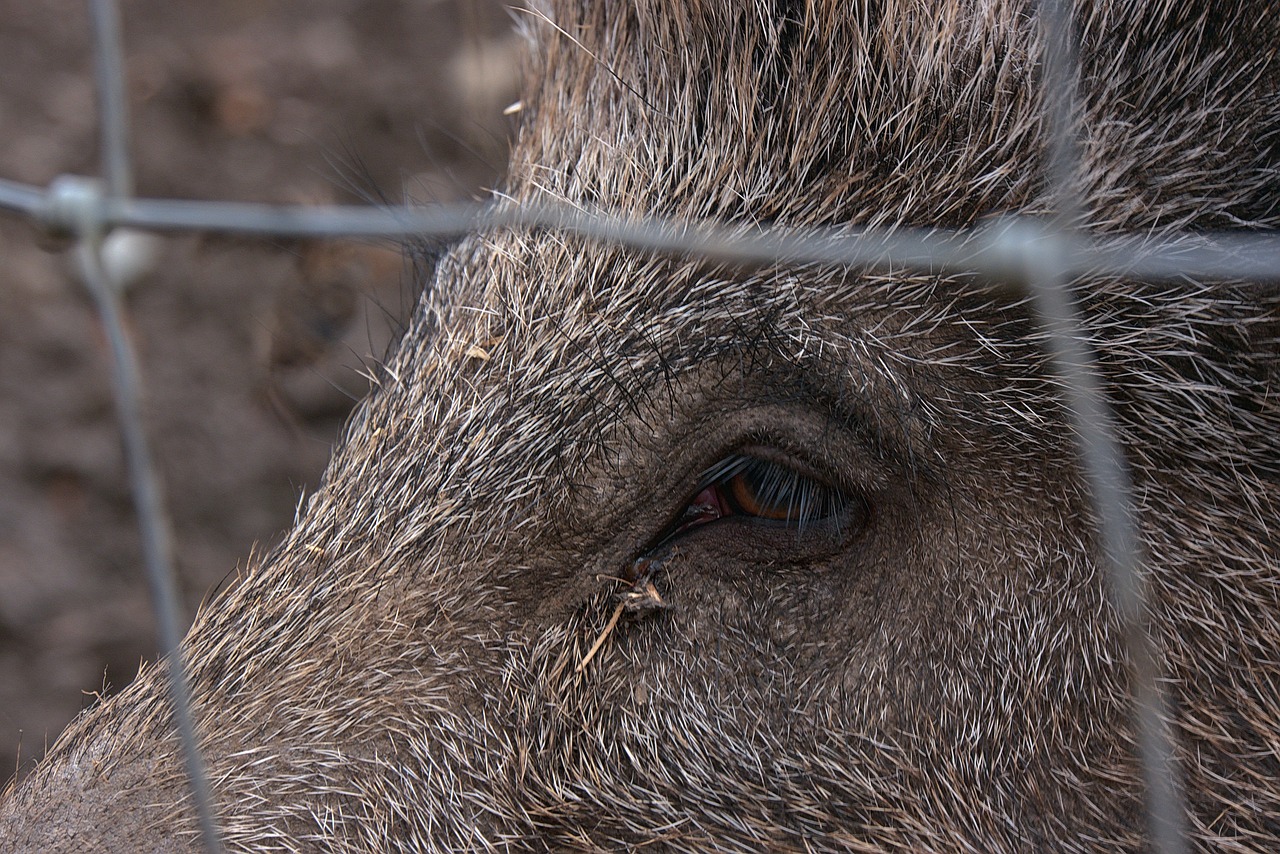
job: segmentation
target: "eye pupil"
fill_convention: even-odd
[[[731,478],[721,487],[725,493],[730,507],[739,515],[749,516],[779,521],[792,521],[794,507],[793,502],[782,500],[788,495],[768,495],[777,490],[768,490],[762,480],[749,471],[744,471]]]

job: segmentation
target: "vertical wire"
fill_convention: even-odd
[[[212,803],[212,797],[196,737],[191,708],[189,684],[180,645],[182,633],[177,592],[172,569],[172,546],[162,489],[154,468],[140,412],[140,387],[137,357],[124,327],[118,293],[103,268],[98,246],[92,235],[81,235],[75,249],[78,270],[93,298],[109,340],[115,407],[121,430],[126,462],[141,536],[143,556],[162,653],[167,659],[171,700],[204,845],[209,854],[217,854],[221,849]]]
[[[140,374],[136,353],[124,327],[120,292],[102,266],[103,204],[83,208],[75,254],[79,272],[94,301],[110,344],[113,394],[124,447],[125,460],[137,515],[144,561],[162,655],[167,659],[169,691],[203,845],[208,854],[219,854],[221,847],[211,791],[200,752],[193,719],[190,688],[181,647],[182,623],[172,560],[172,541],[162,488],[154,467],[141,414]],[[128,154],[128,119],[120,19],[115,0],[89,0],[94,32],[95,71],[99,102],[105,195],[107,203],[132,195],[133,182]]]
[[[94,32],[95,77],[98,94],[103,177],[107,196],[113,198],[127,197],[133,193],[133,181],[128,152],[128,116],[120,18],[115,0],[89,0]]]
[[[1078,160],[1075,119],[1077,78],[1080,68],[1069,0],[1044,0],[1040,8],[1044,42],[1043,83],[1050,139],[1048,174],[1050,191],[1058,207],[1057,219],[1041,251],[1027,255],[1030,286],[1048,339],[1053,361],[1066,389],[1066,399],[1078,442],[1078,450],[1096,514],[1110,597],[1119,617],[1126,656],[1132,671],[1135,721],[1144,783],[1149,845],[1162,854],[1181,854],[1187,850],[1186,818],[1181,797],[1167,699],[1161,687],[1160,653],[1148,628],[1149,599],[1144,578],[1142,549],[1132,497],[1132,483],[1110,409],[1106,401],[1096,359],[1085,339],[1079,310],[1069,291],[1067,246],[1082,209],[1074,189]]]

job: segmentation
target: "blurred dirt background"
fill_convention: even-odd
[[[137,190],[142,196],[314,203],[482,198],[501,173],[510,125],[501,110],[516,98],[516,40],[506,7],[476,0],[218,0],[122,0]],[[129,291],[130,318],[142,353],[149,425],[169,499],[188,619],[204,596],[230,579],[251,548],[269,548],[289,523],[300,495],[317,483],[335,437],[353,404],[368,388],[361,367],[381,356],[414,302],[420,276],[396,246],[181,236],[162,240],[154,268]],[[0,782],[38,759],[67,721],[103,691],[117,692],[155,652],[156,643],[109,389],[102,334],[62,255],[46,251],[49,242],[15,216],[0,215]],[[98,150],[89,25],[84,0],[0,0],[0,176],[43,186],[59,174],[98,174]]]

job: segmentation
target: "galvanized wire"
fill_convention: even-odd
[[[138,520],[142,549],[161,653],[166,660],[170,699],[202,842],[207,854],[219,854],[222,846],[211,791],[192,714],[192,697],[181,642],[185,633],[174,574],[170,521],[161,483],[153,463],[142,416],[140,373],[136,354],[125,326],[119,283],[113,282],[104,267],[101,254],[104,225],[100,218],[101,199],[95,198],[97,185],[86,182],[77,186],[82,195],[74,252],[77,269],[94,302],[109,342],[114,400],[124,446],[124,455]],[[122,40],[115,0],[90,0],[98,80],[100,119],[102,127],[106,199],[120,199],[132,193],[132,180],[127,148],[127,121]],[[63,181],[63,187],[75,194],[77,183]]]
[[[1047,180],[1060,208],[1055,220],[1005,220],[972,230],[827,228],[803,229],[619,218],[616,212],[590,211],[559,205],[465,205],[418,207],[308,207],[134,198],[128,151],[128,125],[118,11],[113,0],[90,0],[102,123],[103,185],[63,178],[44,189],[0,179],[0,207],[21,214],[49,230],[73,236],[79,272],[94,298],[111,342],[116,399],[163,653],[168,659],[174,708],[206,851],[219,851],[218,829],[190,710],[190,694],[179,644],[181,620],[172,574],[166,514],[142,428],[136,360],[121,322],[119,296],[102,267],[99,249],[102,236],[117,226],[161,232],[197,231],[270,237],[339,237],[392,238],[441,237],[495,229],[553,229],[649,251],[695,255],[740,265],[814,264],[980,276],[1031,289],[1056,367],[1062,379],[1093,504],[1110,594],[1120,620],[1134,681],[1135,715],[1147,802],[1149,838],[1154,849],[1172,854],[1186,850],[1185,810],[1179,789],[1167,703],[1160,690],[1160,653],[1144,624],[1149,615],[1131,484],[1099,374],[1069,287],[1086,274],[1147,280],[1280,282],[1280,236],[1269,234],[1186,234],[1168,238],[1093,235],[1079,231],[1078,202],[1073,192],[1075,169],[1074,87],[1080,73],[1067,0],[1045,0],[1041,12],[1044,34],[1043,81],[1051,143]]]
[[[1043,252],[1048,238],[1061,245],[1055,252],[1061,270],[1069,279],[1087,275],[1125,277],[1151,281],[1219,280],[1280,284],[1280,234],[1190,233],[1164,238],[1116,235],[1052,234],[1046,221],[1011,217],[966,231],[920,228],[786,228],[685,222],[654,217],[625,219],[612,212],[589,212],[560,203],[514,207],[474,204],[380,207],[354,206],[298,206],[245,203],[102,197],[97,215],[104,230],[122,227],[165,233],[205,232],[278,238],[394,238],[447,237],[500,228],[546,228],[648,251],[698,256],[742,265],[815,264],[952,274],[980,274],[994,279],[1023,282],[1029,258]],[[56,234],[73,231],[78,213],[67,206],[58,180],[47,189],[0,178],[0,208],[22,214]]]
[[[133,194],[132,170],[129,155],[129,128],[127,95],[125,89],[126,78],[124,73],[123,42],[118,6],[115,0],[89,0],[94,35],[95,77],[97,85],[103,178],[107,197],[122,198]]]
[[[1048,333],[1048,343],[1055,367],[1064,382],[1067,407],[1076,436],[1078,453],[1095,513],[1109,595],[1118,615],[1126,660],[1131,670],[1134,699],[1133,715],[1143,778],[1149,844],[1160,854],[1183,854],[1187,849],[1184,808],[1172,734],[1168,724],[1169,704],[1162,686],[1161,653],[1146,625],[1150,604],[1143,568],[1143,551],[1133,508],[1131,479],[1094,355],[1087,344],[1079,311],[1069,290],[1071,277],[1054,241],[1049,241],[1027,272],[1040,322]],[[1080,69],[1070,5],[1066,0],[1044,0],[1040,8],[1043,39],[1043,94],[1050,135],[1048,181],[1057,209],[1054,230],[1068,237],[1079,227],[1081,203],[1076,191],[1079,163],[1076,117],[1076,83]]]
[[[167,659],[170,698],[204,847],[211,854],[221,850],[211,791],[198,744],[197,730],[193,721],[191,695],[181,643],[184,632],[173,568],[172,541],[163,490],[153,464],[142,419],[139,371],[136,354],[125,329],[119,291],[104,270],[100,253],[101,243],[86,234],[78,240],[75,251],[78,272],[94,300],[110,345],[113,394],[124,447],[124,455],[138,520],[143,556],[162,655]]]

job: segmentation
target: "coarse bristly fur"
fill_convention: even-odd
[[[1093,516],[1042,333],[1026,301],[978,279],[791,264],[749,269],[678,256],[652,256],[543,230],[475,235],[452,250],[289,538],[200,614],[187,640],[204,753],[228,851],[669,850],[1132,850],[1146,845],[1127,669],[1099,560]],[[531,47],[523,119],[502,204],[563,200],[590,212],[738,223],[975,226],[998,214],[1049,214],[1040,26],[1031,3],[1015,0],[563,2],[524,14]],[[1086,281],[1078,289],[1132,474],[1152,596],[1150,624],[1163,655],[1191,834],[1205,850],[1280,850],[1280,558],[1275,538],[1280,475],[1276,291],[1242,283]],[[1081,156],[1075,181],[1083,225],[1100,233],[1272,228],[1280,217],[1280,20],[1270,2],[1134,2],[1079,6]],[[171,850],[199,846],[159,666],[81,718],[0,807],[0,850]],[[727,518],[663,539],[699,487],[699,473],[745,448],[857,499],[858,519],[811,534],[752,518]],[[629,570],[657,549],[651,579],[662,605],[609,624]]]

